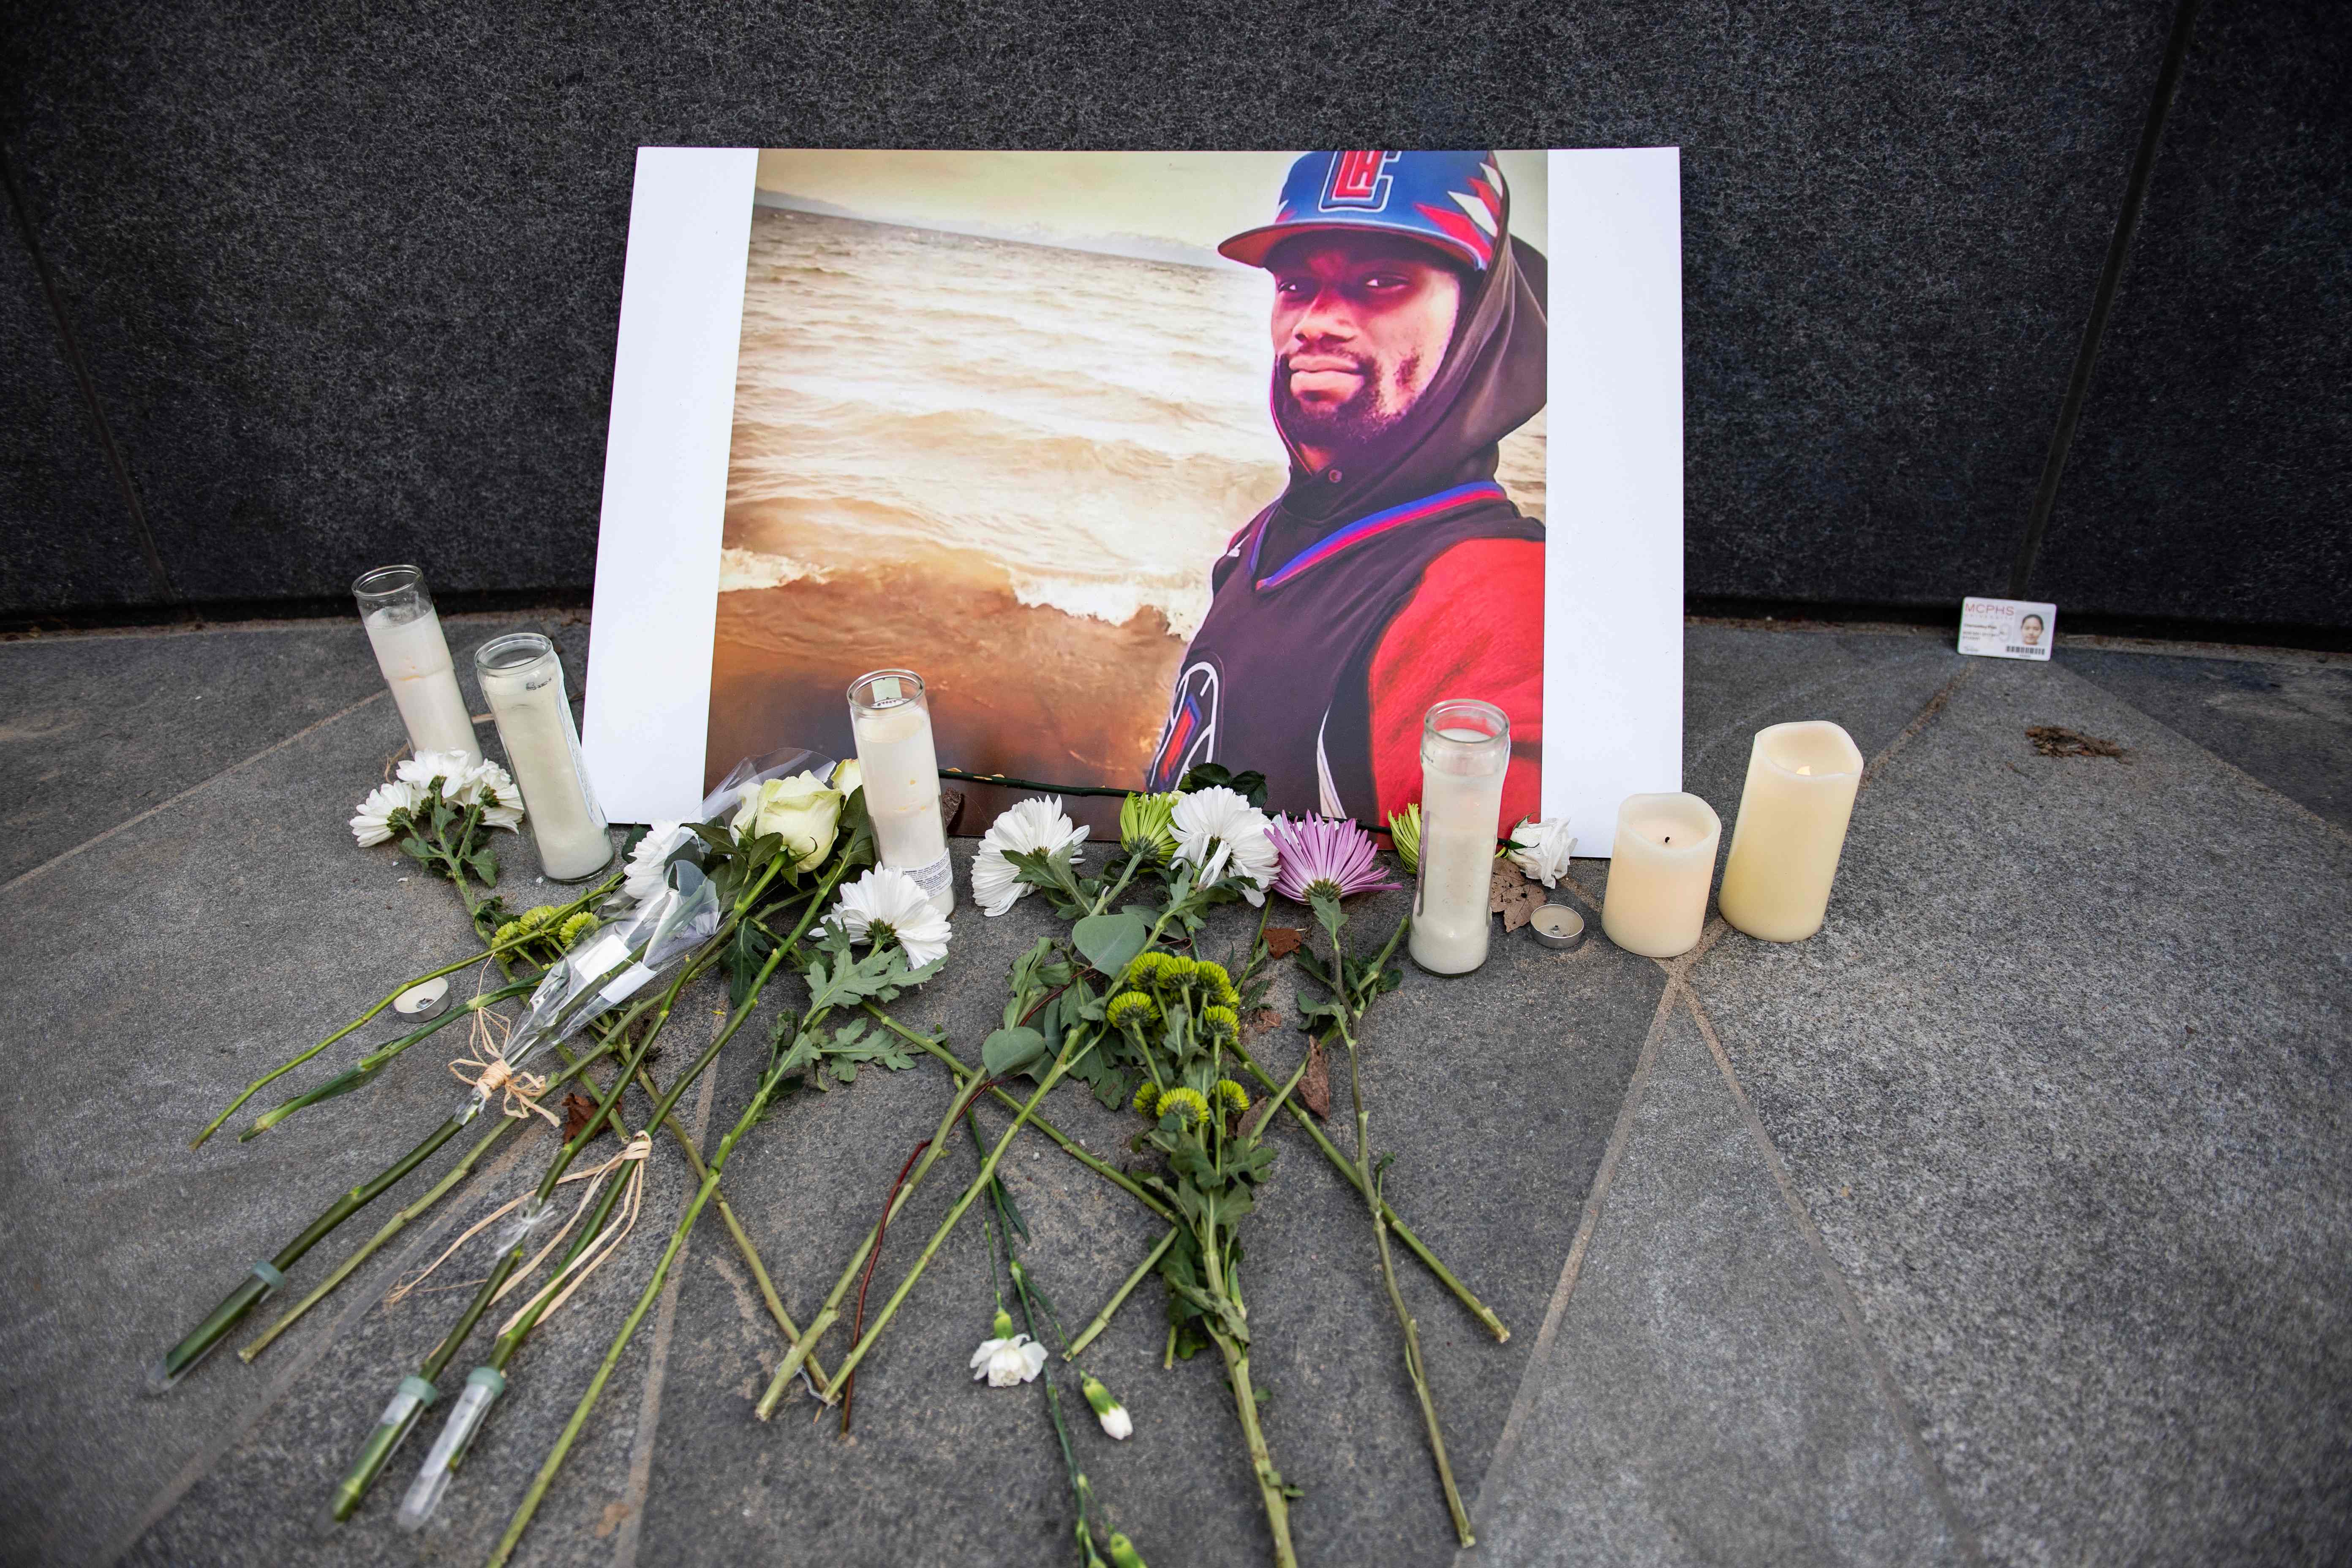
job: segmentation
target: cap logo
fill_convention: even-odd
[[[1345,151],[1334,153],[1319,204],[1321,210],[1358,210],[1379,211],[1386,207],[1393,180],[1384,170],[1401,156],[1400,152]]]

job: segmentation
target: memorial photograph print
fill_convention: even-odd
[[[1206,762],[1264,772],[1272,808],[1377,818],[1418,795],[1421,716],[1439,698],[1475,693],[1504,707],[1514,727],[1507,819],[1540,814],[1546,365],[1546,155],[1517,152],[1128,153],[763,151],[759,155],[734,392],[706,751],[708,778],[785,736],[849,754],[844,688],[864,670],[912,664],[929,685],[943,764],[1059,783],[1164,787]]]

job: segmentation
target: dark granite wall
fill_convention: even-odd
[[[332,598],[363,565],[415,557],[445,592],[577,593],[590,579],[633,148],[640,144],[1193,146],[1353,143],[1683,146],[1690,592],[1717,598],[1937,607],[2005,584],[2111,234],[2173,12],[2168,0],[2032,6],[1766,3],[1742,7],[1104,5],[374,6],[109,2],[16,13],[0,59],[0,136],[173,584],[196,604]],[[2037,585],[2085,610],[2345,626],[2352,616],[2341,531],[2347,387],[2342,313],[2347,227],[2341,56],[2324,11],[2214,0],[2188,77]],[[155,602],[135,535],[13,228],[0,267],[7,456],[0,464],[0,618]],[[2305,565],[2239,570],[2221,598],[2184,597],[2178,562],[2247,535],[2250,520]]]

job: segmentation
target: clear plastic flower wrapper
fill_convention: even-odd
[[[453,1114],[462,1122],[470,1120],[510,1082],[513,1070],[541,1047],[566,1037],[631,995],[716,931],[721,916],[716,894],[698,865],[681,859],[668,868],[662,890],[567,954],[540,983],[500,1060],[477,1082]]]
[[[469,1373],[463,1392],[400,1505],[395,1522],[404,1530],[418,1531],[428,1521],[446,1492],[457,1467],[486,1419],[491,1405],[505,1388],[505,1377],[492,1367],[478,1366]]]

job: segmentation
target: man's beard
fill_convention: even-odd
[[[1380,392],[1385,379],[1376,361],[1358,357],[1354,364],[1362,384],[1341,404],[1306,404],[1292,394],[1289,358],[1286,355],[1277,362],[1275,403],[1277,426],[1295,446],[1331,451],[1345,459],[1360,457],[1383,442],[1402,421],[1405,411],[1383,407]],[[1409,379],[1414,361],[1399,367],[1398,382]]]

